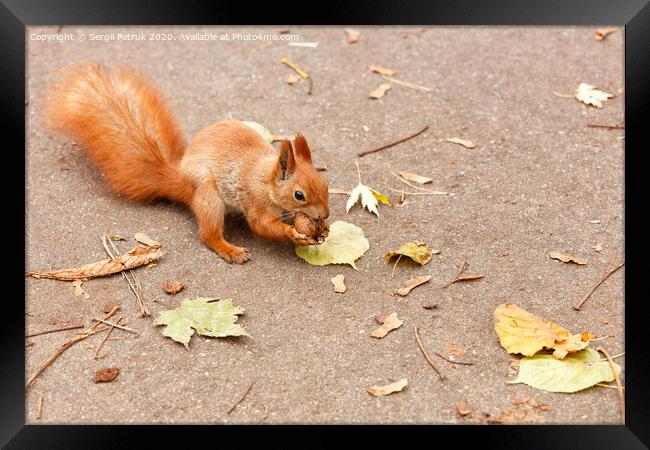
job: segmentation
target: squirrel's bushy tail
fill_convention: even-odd
[[[47,126],[73,137],[99,166],[111,188],[135,200],[151,200],[157,198],[166,198],[187,204],[192,194],[190,185],[182,179],[179,166],[186,144],[181,132],[169,108],[159,92],[149,81],[139,74],[124,68],[111,73],[96,65],[83,65],[69,69],[60,82],[52,86],[49,92],[46,109]]]

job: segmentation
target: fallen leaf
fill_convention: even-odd
[[[594,106],[598,108],[602,108],[602,102],[614,97],[613,95],[596,89],[594,86],[585,83],[581,83],[576,91],[575,95],[576,99],[588,105]]]
[[[447,352],[450,354],[457,356],[463,356],[465,353],[465,351],[457,345],[456,344],[452,342],[447,345]]]
[[[383,320],[382,326],[372,332],[370,335],[375,338],[380,339],[384,337],[391,331],[399,328],[404,323],[398,318],[396,313],[392,313]]]
[[[534,388],[554,392],[573,393],[588,388],[598,383],[614,381],[615,376],[607,360],[601,360],[599,353],[590,347],[559,360],[550,355],[542,354],[521,358],[519,370],[516,379],[507,382],[511,384],[524,383]],[[616,373],[620,374],[620,365],[613,363]]]
[[[580,265],[585,265],[587,262],[583,259],[567,255],[565,255],[559,252],[555,251],[550,251],[548,255],[551,259],[556,259],[565,263],[573,262],[574,263]]]
[[[348,197],[351,193],[352,192],[344,189],[336,188],[329,188],[328,191],[328,193],[333,194],[341,194],[348,195]]]
[[[375,65],[369,65],[369,69],[373,72],[383,75],[390,76],[396,75],[398,73],[397,72],[391,69],[390,69]]]
[[[402,391],[408,384],[407,378],[403,378],[393,383],[383,386],[371,386],[367,388],[368,393],[376,397],[383,396]]]
[[[111,238],[111,240],[116,241],[125,241],[127,240],[123,237],[118,235],[112,235]]]
[[[383,204],[387,205],[392,206],[392,204],[389,198],[385,195],[373,189],[370,189],[370,190],[375,198]]]
[[[484,278],[484,276],[482,275],[465,275],[467,276],[462,276],[457,278],[453,280],[453,283],[460,282],[468,281],[472,281]]]
[[[359,38],[360,34],[359,30],[349,28],[345,28],[345,31],[347,35],[347,42],[351,44],[357,42]]]
[[[383,83],[377,88],[369,92],[369,97],[373,99],[379,99],[383,97],[387,91],[391,89],[391,85],[388,83]]]
[[[401,177],[409,181],[412,181],[421,184],[426,184],[430,183],[434,180],[433,179],[412,173],[404,171],[401,171],[397,172]]]
[[[186,288],[186,284],[180,281],[172,282],[168,280],[165,280],[163,286],[165,292],[171,295],[174,295]]]
[[[81,286],[83,282],[82,280],[76,280],[72,282],[72,286],[74,287],[74,295],[77,296],[82,296],[86,299],[90,298],[89,294],[86,293]]]
[[[616,31],[617,31],[617,28],[603,28],[596,30],[595,36],[595,40],[601,41],[605,39],[607,36]]]
[[[361,200],[362,207],[373,213],[378,217],[378,211],[377,207],[378,203],[378,200],[374,193],[372,189],[360,183],[353,189],[346,203],[346,213],[360,200]]]
[[[137,247],[129,252],[118,257],[99,261],[76,268],[63,269],[49,272],[26,272],[26,276],[31,276],[37,278],[46,278],[67,281],[111,275],[126,270],[135,268],[149,263],[161,257],[164,253],[162,249]]]
[[[433,254],[439,254],[441,250],[433,250],[429,248],[427,244],[415,241],[411,241],[404,244],[396,250],[393,250],[384,255],[384,259],[388,262],[395,256],[400,255],[406,256],[410,258],[421,265],[427,264],[431,259]]]
[[[469,408],[466,402],[465,401],[461,401],[456,404],[456,410],[458,415],[461,416],[467,416],[474,412],[474,409]]]
[[[361,228],[355,225],[342,221],[336,221],[330,225],[330,232],[322,244],[305,246],[295,246],[295,254],[310,264],[321,266],[332,264],[348,264],[356,270],[358,270],[354,262],[366,253],[369,248],[369,242],[365,237]]]
[[[600,243],[596,245],[591,248],[597,252],[601,252],[603,249],[603,245],[604,244]]]
[[[183,344],[187,347],[195,330],[200,335],[214,337],[239,336],[249,336],[242,326],[236,323],[239,314],[243,313],[244,309],[233,304],[231,299],[218,300],[214,298],[197,298],[192,300],[185,299],[178,308],[161,312],[154,321],[154,325],[166,325],[162,332],[163,335]]]
[[[459,138],[446,138],[447,141],[452,143],[456,143],[462,145],[467,148],[472,149],[477,147],[477,144],[476,144],[471,141]]]
[[[345,293],[347,289],[345,284],[344,281],[344,276],[343,274],[339,274],[334,277],[331,278],[331,281],[334,286],[334,292],[337,293]]]
[[[286,81],[289,85],[293,85],[295,83],[300,80],[300,76],[296,74],[291,74],[287,77]]]
[[[571,352],[587,346],[590,338],[589,333],[583,333],[573,336],[568,330],[540,317],[528,312],[513,304],[502,304],[495,310],[495,330],[502,346],[509,353],[518,353],[528,356],[533,355],[544,348],[555,349],[553,356],[558,359],[565,357],[567,352]]]
[[[242,123],[246,125],[254,130],[264,138],[267,142],[272,143],[274,140],[274,135],[263,125],[253,121],[243,121]]]
[[[143,233],[136,233],[134,236],[135,240],[147,246],[155,248],[158,248],[162,246],[162,244],[150,238],[150,237]]]
[[[105,382],[111,382],[116,378],[119,373],[119,368],[115,367],[109,367],[97,371],[94,376],[93,381],[94,383]]]
[[[412,277],[406,280],[404,287],[401,288],[395,291],[395,293],[403,297],[407,296],[410,292],[414,288],[423,284],[429,281],[433,277],[429,276],[415,276],[417,277]]]

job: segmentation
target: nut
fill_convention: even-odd
[[[295,216],[294,223],[294,227],[298,232],[306,235],[312,238],[317,239],[321,233],[321,229],[322,229],[324,225],[322,220],[315,220],[305,214],[301,212]]]

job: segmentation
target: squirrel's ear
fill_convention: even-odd
[[[295,160],[291,145],[289,141],[285,139],[281,142],[280,146],[279,161],[279,178],[284,181],[290,174],[294,172],[295,168]]]
[[[296,159],[298,159],[311,164],[312,160],[311,159],[311,154],[306,139],[299,132],[296,137],[294,142],[295,146],[294,150]]]

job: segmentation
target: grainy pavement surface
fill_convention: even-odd
[[[291,27],[301,42],[318,42],[317,48],[291,47],[286,42],[234,41],[233,34],[275,33],[282,28],[62,28],[76,40],[40,41],[34,36],[57,33],[55,27],[28,29],[27,261],[28,270],[46,270],[80,265],[106,257],[99,236],[106,231],[130,239],[116,244],[123,252],[134,246],[133,233],[144,232],[163,243],[167,252],[155,267],[137,269],[147,303],[154,314],[179,305],[181,299],[202,296],[229,298],[247,310],[239,321],[253,337],[218,339],[194,337],[188,350],[162,335],[149,318],[139,318],[137,305],[121,275],[92,280],[82,285],[91,298],[76,297],[69,282],[27,279],[26,329],[33,332],[81,321],[87,325],[108,305],[121,305],[121,315],[139,336],[115,329],[97,361],[92,357],[103,335],[94,336],[70,348],[35,381],[27,396],[28,423],[474,423],[456,413],[457,402],[495,417],[525,396],[553,406],[549,412],[536,409],[516,412],[514,422],[576,423],[619,423],[617,390],[596,387],[574,394],[555,394],[507,383],[511,357],[500,346],[493,328],[495,307],[512,302],[574,331],[589,330],[594,336],[615,335],[599,343],[613,355],[624,351],[624,269],[618,271],[594,293],[579,313],[571,307],[604,272],[624,258],[623,179],[624,130],[587,127],[587,123],[618,123],[623,117],[623,30],[600,42],[594,39],[595,28],[426,27],[362,27],[359,43],[347,44],[342,27]],[[356,185],[356,160],[367,185],[398,198],[389,188],[411,190],[390,173],[401,169],[434,178],[431,189],[453,192],[453,196],[409,196],[402,206],[381,206],[379,218],[356,206],[346,215],[344,195],[330,195],[331,221],[343,220],[362,226],[371,248],[357,263],[359,271],[343,266],[312,267],[295,256],[292,244],[268,242],[254,236],[238,218],[227,221],[227,238],[251,251],[252,261],[242,266],[228,265],[201,243],[194,218],[186,208],[168,203],[137,204],[110,192],[90,160],[66,138],[50,135],[42,124],[43,92],[59,68],[84,60],[133,66],[151,76],[168,99],[188,137],[213,122],[229,117],[260,122],[277,134],[305,133],[331,187],[351,189]],[[409,240],[420,240],[441,251],[424,267],[400,262],[393,280],[383,254]],[[74,330],[27,338],[27,378]],[[398,70],[397,78],[431,88],[425,93],[395,84],[381,100],[370,100],[367,94],[386,80],[368,70],[369,63]],[[456,346],[465,353],[455,359],[475,363],[470,366],[452,364],[432,356],[447,380],[441,382],[420,353],[412,329],[417,324],[426,349],[446,355]],[[615,95],[601,110],[552,93],[572,94],[582,81]],[[428,123],[427,133],[390,149],[357,159],[357,152],[408,134]],[[396,312],[405,324],[379,341],[368,336],[378,326],[374,317]],[[284,56],[313,74],[313,95],[307,95],[307,83],[286,84],[290,69],[279,62]],[[367,386],[386,384],[404,377],[410,382],[403,392],[378,399],[367,394]],[[432,275],[431,281],[402,299],[390,294],[411,275]],[[469,263],[468,273],[485,275],[483,280],[437,289],[451,279],[462,262]],[[179,34],[201,31],[230,35],[230,41],[178,41]],[[172,33],[172,40],[118,41],[117,33]],[[94,384],[91,380],[96,369],[117,365],[121,372],[113,383]],[[551,249],[585,258],[587,265],[565,264],[549,258]],[[161,289],[165,279],[186,281],[187,289],[173,298]],[[343,272],[349,291],[335,295],[329,278]],[[479,144],[474,150],[445,141],[458,136]],[[251,381],[255,383],[241,405],[227,414]],[[91,33],[115,34],[104,41],[90,41]],[[39,394],[44,393],[42,419],[36,420]],[[422,309],[426,302],[439,303],[436,310]]]

